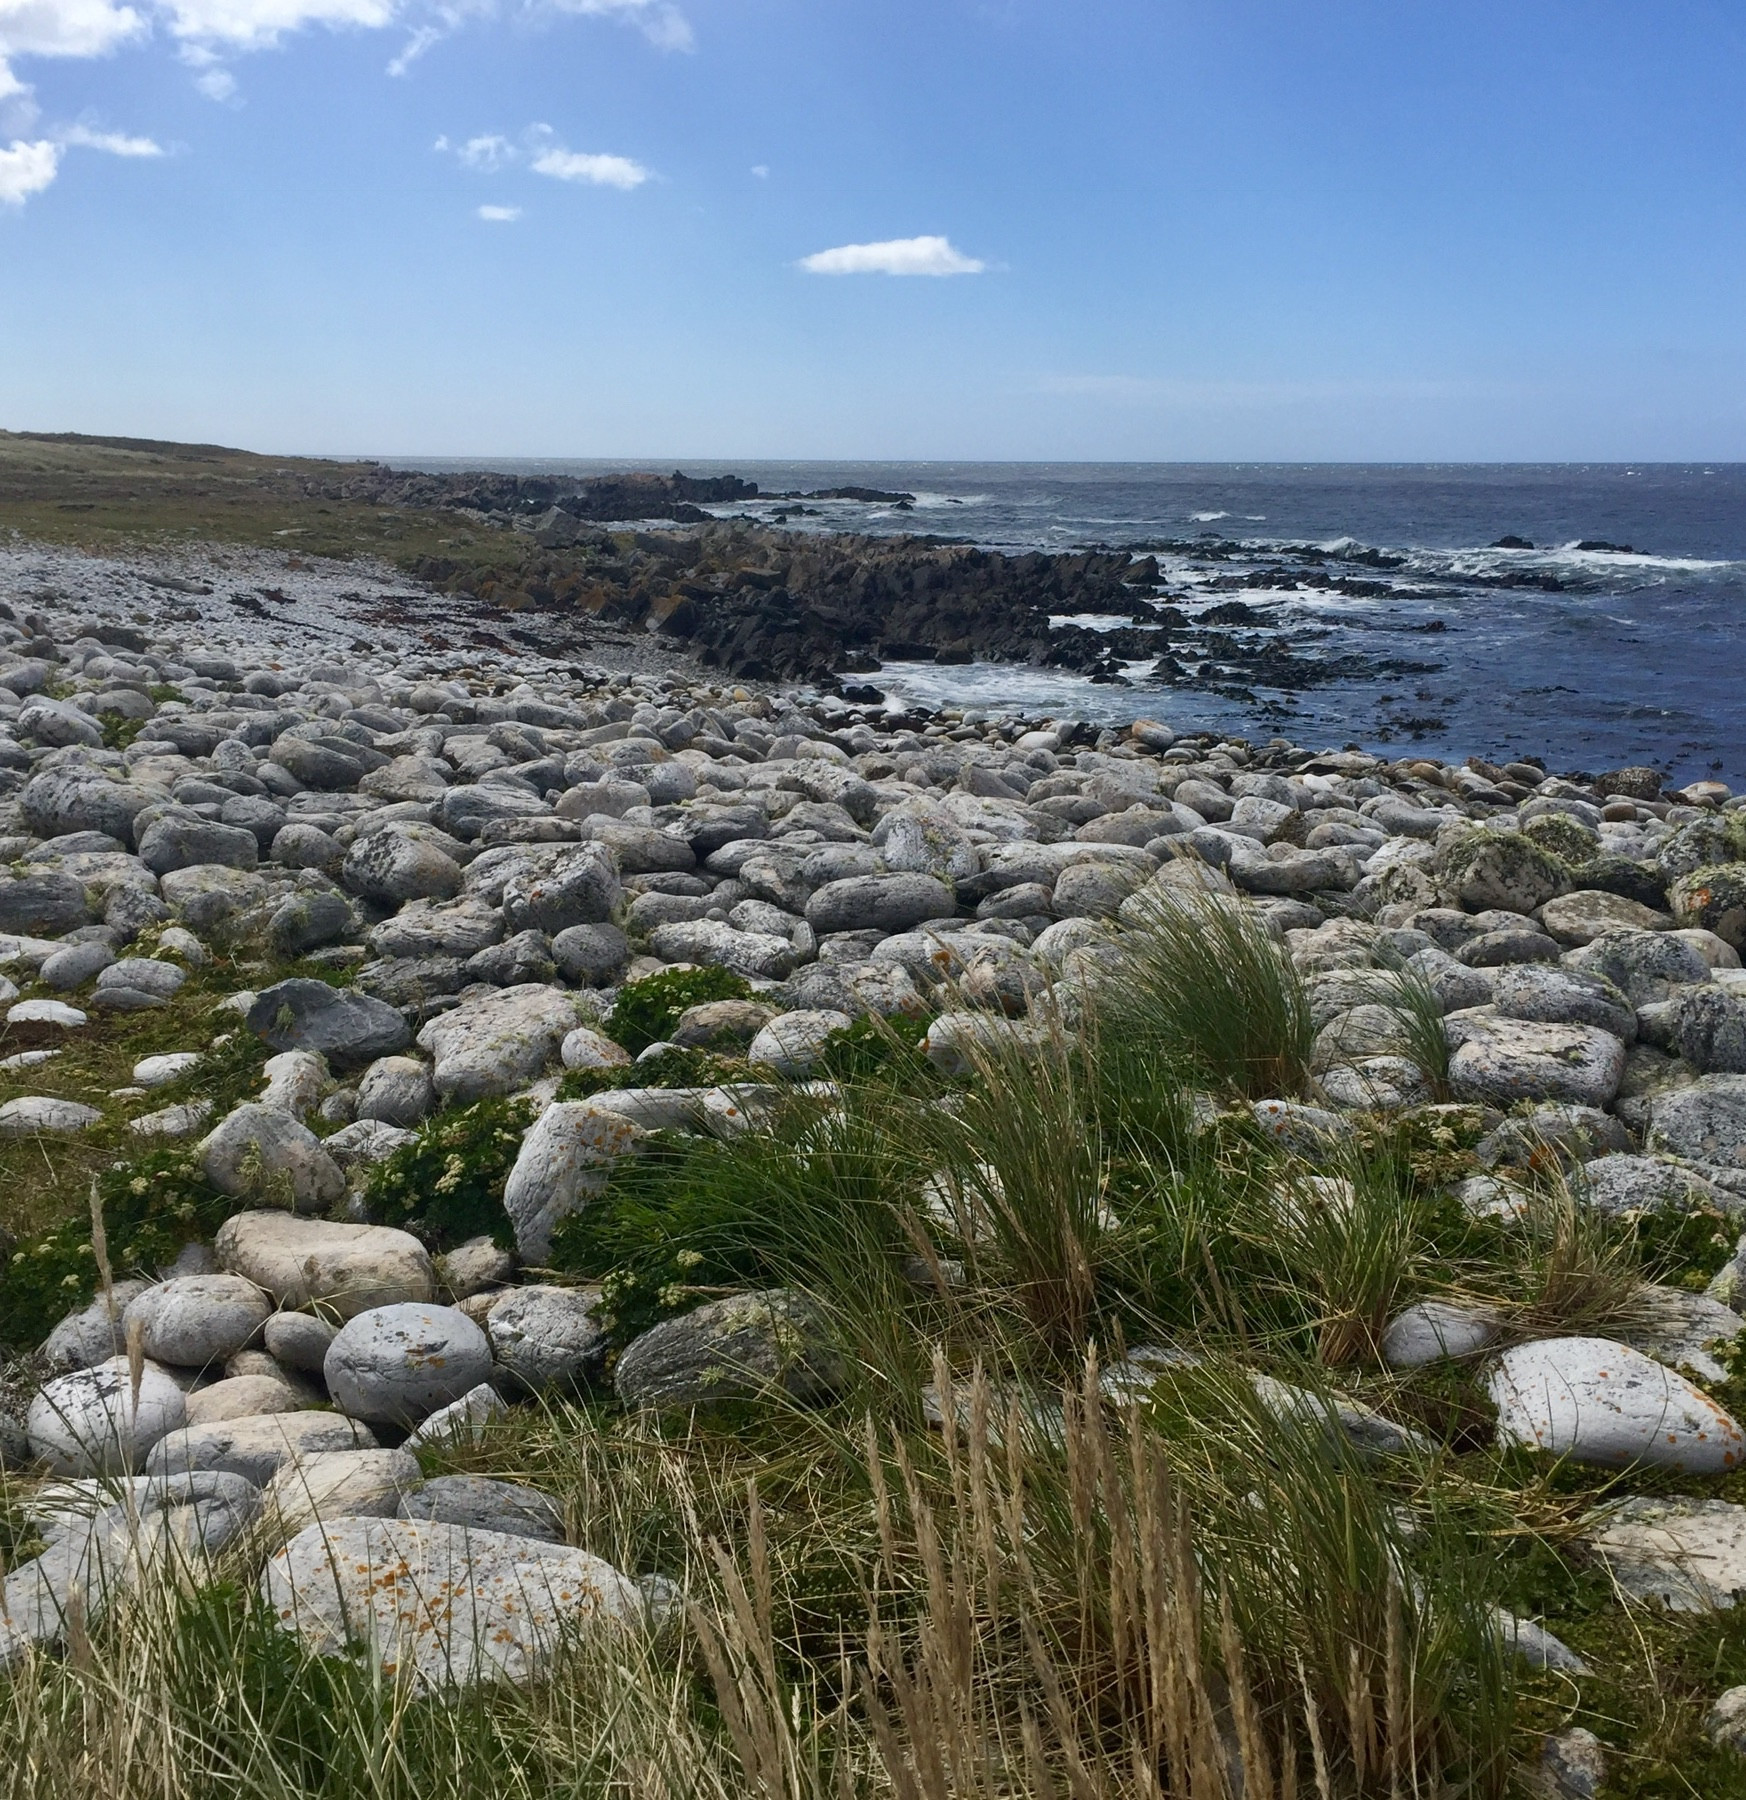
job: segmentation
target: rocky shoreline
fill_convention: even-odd
[[[1206,1130],[1239,1130],[1301,1171],[1334,1167],[1354,1132],[1418,1125],[1462,1142],[1447,1193],[1471,1219],[1512,1219],[1551,1178],[1600,1219],[1695,1218],[1727,1237],[1695,1285],[1650,1284],[1611,1331],[1532,1331],[1449,1295],[1399,1308],[1376,1349],[1383,1375],[1445,1362],[1479,1372],[1497,1441],[1586,1465],[1724,1479],[1746,1458],[1733,1362],[1746,1276],[1746,799],[1711,781],[1669,791],[1648,767],[1572,781],[1529,762],[1459,764],[1068,720],[896,715],[846,689],[803,700],[743,683],[840,676],[897,642],[1037,655],[1033,624],[1064,592],[1147,614],[1129,557],[995,559],[961,547],[793,545],[765,583],[732,526],[634,543],[628,580],[591,617],[625,626],[615,670],[519,645],[510,595],[410,596],[394,573],[291,571],[241,552],[129,570],[26,547],[0,566],[0,961],[5,990],[0,1135],[30,1144],[116,1129],[140,1154],[186,1153],[184,1226],[99,1248],[65,1316],[15,1348],[24,1417],[0,1417],[0,1453],[29,1480],[44,1547],[7,1575],[0,1669],[65,1640],[72,1594],[86,1620],[173,1544],[216,1553],[275,1519],[261,1590],[311,1644],[343,1640],[349,1599],[333,1557],[418,1562],[489,1642],[488,1669],[443,1642],[398,1644],[392,1606],[366,1626],[433,1685],[491,1672],[524,1681],[578,1618],[666,1616],[671,1584],[574,1546],[536,1489],[474,1476],[427,1477],[415,1451],[478,1438],[526,1399],[587,1393],[626,1411],[828,1401],[845,1379],[821,1313],[797,1288],[688,1297],[614,1336],[614,1290],[552,1269],[566,1230],[652,1145],[751,1132],[797,1089],[828,1105],[846,1044],[905,1043],[941,1081],[975,1081],[987,1055],[1038,1054],[1093,1015],[1101,972],[1162,908],[1241,916],[1275,947],[1313,1018],[1312,1076],[1300,1092],[1200,1095]],[[1653,1496],[1583,1528],[1626,1592],[1725,1607],[1746,1584],[1746,1495]],[[76,1045],[172,1010],[217,980],[209,1019],[102,1091],[64,1093],[50,1078]],[[1333,1416],[1367,1455],[1430,1454],[1424,1426],[1352,1397]],[[447,1242],[435,1190],[479,1168],[500,1228]],[[1539,1669],[1583,1670],[1558,1637],[1517,1619],[1512,1640]],[[213,1069],[253,1044],[259,1087],[220,1110]],[[539,1561],[543,1602],[517,1612],[498,1560]],[[702,652],[703,674],[648,655],[648,624]],[[7,1246],[12,1307],[49,1232]],[[441,1151],[440,1132],[465,1116],[504,1136]],[[1121,1383],[1145,1385],[1170,1359],[1157,1345],[1122,1364]],[[574,532],[532,506],[536,536]],[[925,1257],[964,1257],[945,1229]]]

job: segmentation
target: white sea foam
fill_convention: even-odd
[[[1192,522],[1201,523],[1210,523],[1233,516],[1228,512],[1220,510],[1214,510],[1190,513],[1189,518]]]
[[[1050,615],[1049,622],[1051,629],[1058,629],[1065,626],[1078,626],[1095,631],[1104,632],[1136,625],[1135,621],[1127,615],[1086,613],[1066,615]],[[1143,629],[1157,629],[1157,626],[1142,626]]]

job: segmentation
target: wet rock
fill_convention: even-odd
[[[621,1355],[613,1377],[620,1401],[632,1407],[694,1407],[756,1396],[775,1388],[796,1401],[823,1400],[841,1384],[845,1373],[813,1302],[793,1290],[776,1289],[713,1301],[684,1316],[663,1322],[634,1340]]]

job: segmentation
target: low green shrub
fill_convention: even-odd
[[[127,1164],[116,1164],[96,1177],[111,1265],[116,1278],[162,1270],[189,1241],[209,1240],[236,1205],[207,1181],[189,1148],[151,1152]],[[15,1251],[0,1269],[0,1341],[15,1347],[35,1347],[62,1316],[91,1300],[99,1279],[88,1214],[64,1222]]]
[[[686,1009],[709,1002],[750,997],[752,990],[743,978],[723,968],[671,969],[624,984],[603,1029],[605,1034],[635,1056],[650,1045],[667,1039]]]
[[[502,1205],[504,1188],[534,1110],[525,1100],[490,1099],[428,1121],[413,1139],[372,1169],[365,1191],[371,1217],[410,1232],[434,1251],[444,1251],[477,1236],[488,1235],[506,1248],[514,1244],[513,1232]]]
[[[682,1088],[714,1085],[728,1081],[746,1081],[749,1077],[745,1064],[701,1050],[672,1048],[652,1060],[611,1067],[573,1069],[566,1072],[559,1084],[556,1097],[563,1101],[581,1100],[597,1093],[645,1088]]]

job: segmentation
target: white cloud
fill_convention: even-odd
[[[508,223],[518,221],[522,215],[522,209],[517,206],[511,206],[486,204],[477,207],[477,216],[481,221],[497,223]]]
[[[631,159],[613,154],[574,152],[553,145],[535,154],[531,163],[533,171],[560,180],[632,190],[650,179],[650,171]]]
[[[770,173],[769,165],[760,164],[752,166],[750,173],[758,179],[767,179]]]
[[[204,97],[220,103],[230,100],[236,93],[237,83],[230,71],[221,67],[211,67],[196,78],[195,87]]]
[[[983,261],[962,255],[945,236],[925,236],[835,247],[802,258],[798,266],[810,273],[834,276],[860,274],[937,277],[979,274],[987,267]]]
[[[17,57],[91,58],[103,55],[145,30],[145,19],[131,7],[114,5],[111,0],[0,0],[0,100],[20,96],[28,91],[9,65]]]
[[[26,141],[14,140],[8,147],[0,148],[0,205],[22,206],[27,198],[46,189],[54,180],[58,170],[61,147],[49,140]]]
[[[638,27],[656,48],[672,51],[689,51],[695,48],[694,35],[684,15],[668,0],[553,0],[556,9],[567,13],[610,18]]]
[[[379,29],[393,22],[397,9],[396,0],[169,0],[165,7],[174,36],[201,46],[249,50],[273,47],[283,35],[313,24]]]
[[[164,149],[151,138],[124,134],[98,132],[83,126],[73,126],[59,135],[63,144],[88,148],[125,158],[156,158],[165,155]]]

